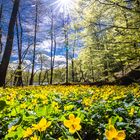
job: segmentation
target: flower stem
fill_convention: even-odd
[[[40,138],[43,139],[43,135],[41,131],[40,134]]]
[[[76,131],[77,134],[80,140],[82,140],[82,139],[79,133]]]

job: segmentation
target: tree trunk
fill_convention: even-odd
[[[69,64],[68,63],[69,55],[68,57],[69,53],[69,49],[68,44],[69,46],[68,37],[68,23],[67,22],[69,21],[65,21],[65,17],[64,19],[64,30],[65,38],[65,42],[66,56],[66,75],[65,80],[67,85],[68,83],[68,77],[69,79],[68,75],[69,73],[68,66]]]
[[[40,53],[40,56],[41,66],[38,79],[38,84],[41,85],[41,81],[43,68],[43,57]]]
[[[18,44],[17,43],[18,47],[18,60],[19,58],[18,66],[15,73],[14,84],[16,86],[23,86],[22,75],[22,37],[23,31],[20,18],[20,13],[19,16],[19,25],[18,23],[18,19],[16,23],[17,36],[17,40]],[[19,28],[18,27],[20,24],[20,35],[19,32]]]
[[[72,55],[72,82],[75,82],[75,67],[74,62],[75,54],[75,50],[77,43],[77,28],[75,28],[75,37],[73,46]]]
[[[16,70],[14,80],[14,85],[17,86],[23,86],[22,75],[22,70],[21,65],[18,65],[18,68]]]
[[[37,32],[38,18],[38,5],[36,0],[36,11],[35,24],[34,38],[34,47],[33,54],[32,65],[32,69],[31,74],[30,81],[29,85],[33,85],[34,81],[34,72],[35,64],[36,50],[36,42]]]
[[[51,71],[50,80],[50,84],[52,84],[53,80],[52,82],[53,78],[53,52],[54,42],[54,38],[53,40],[54,36],[54,25],[53,12],[51,11],[52,14],[51,19]]]
[[[49,70],[46,69],[43,80],[42,79],[42,83],[43,85],[45,81],[47,78],[47,82],[49,85]]]
[[[9,63],[12,50],[13,46],[14,33],[14,29],[17,16],[19,6],[20,0],[15,0],[14,3],[12,12],[9,24],[8,31],[7,39],[5,49],[2,60],[0,67],[0,86],[5,86],[5,83],[6,75]]]

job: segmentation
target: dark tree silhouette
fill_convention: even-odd
[[[7,39],[5,48],[4,53],[2,59],[2,61],[0,67],[0,86],[5,86],[5,83],[6,75],[9,63],[12,50],[13,46],[14,33],[14,29],[17,17],[17,15],[19,7],[20,0],[15,0],[13,6],[12,12],[9,24],[8,31]]]
[[[29,85],[33,85],[34,81],[34,72],[35,64],[36,50],[37,37],[37,33],[38,19],[38,1],[36,1],[36,5],[35,18],[35,23],[34,27],[35,25],[34,29],[35,27],[34,32],[34,43],[33,54],[32,63],[32,67],[30,81]]]

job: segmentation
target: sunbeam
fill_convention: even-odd
[[[58,13],[65,13],[63,14],[67,15],[71,13],[71,11],[73,11],[76,6],[77,2],[76,0],[57,0],[51,5],[54,6],[55,6],[55,11],[58,11]]]

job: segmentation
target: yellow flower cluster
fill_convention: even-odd
[[[28,137],[32,135],[33,131],[31,128],[27,128],[25,132],[24,133],[24,137],[23,135],[24,138]]]
[[[27,111],[30,116],[29,117],[29,123],[25,124],[25,123],[16,124],[8,130],[4,129],[8,138],[13,134],[19,132],[20,129],[22,134],[18,136],[26,139],[39,140],[40,132],[45,138],[45,131],[52,123],[43,118],[36,123],[34,121],[42,116],[47,116],[48,119],[54,121],[54,126],[50,127],[55,130],[50,132],[49,131],[48,135],[54,132],[57,127],[54,128],[55,124],[59,124],[59,121],[63,121],[65,127],[67,127],[70,133],[73,134],[78,133],[79,129],[83,133],[81,129],[81,123],[86,123],[85,125],[93,125],[93,129],[97,127],[95,127],[96,115],[91,120],[89,116],[96,113],[100,115],[100,112],[98,112],[98,103],[103,103],[103,107],[106,109],[101,113],[101,118],[105,118],[104,123],[105,124],[107,119],[111,118],[110,113],[111,111],[113,114],[112,101],[117,106],[116,101],[118,100],[120,104],[122,100],[125,105],[125,100],[128,94],[133,94],[132,95],[137,103],[130,106],[121,107],[118,109],[124,109],[126,114],[125,114],[128,119],[132,119],[136,118],[138,113],[140,104],[137,99],[139,99],[140,95],[140,86],[130,86],[126,87],[120,86],[104,86],[100,87],[92,86],[78,86],[42,86],[18,88],[12,88],[0,89],[0,93],[1,101],[3,101],[7,104],[4,108],[0,113],[0,119],[8,116],[7,120],[10,125],[12,119],[17,117],[18,113],[24,114],[23,115],[28,122],[28,116],[24,115]],[[103,130],[100,131],[100,127],[99,129],[101,137],[105,137],[109,140],[124,140],[127,134],[129,138],[129,132],[128,133],[125,134],[125,131],[121,130],[121,131],[116,130],[114,126],[110,122],[108,129],[106,129],[105,136]],[[81,114],[81,118],[84,118],[84,122],[82,122],[80,118],[74,115],[76,113]],[[69,117],[64,122],[64,118],[66,114],[70,114]],[[62,134],[61,138],[63,139],[65,136]],[[83,112],[87,113],[86,116]],[[8,110],[9,114],[6,114]],[[57,119],[52,117],[56,117],[57,115]],[[31,124],[30,128],[28,124]],[[70,113],[75,113],[71,115]]]
[[[134,107],[132,107],[129,113],[130,117],[132,117],[133,116],[135,111]]]
[[[113,125],[109,125],[109,129],[105,131],[105,135],[107,139],[108,140],[125,140],[126,135],[124,130],[117,131]]]
[[[46,130],[51,124],[51,122],[49,121],[47,122],[45,118],[42,118],[38,124],[33,124],[32,126],[34,127],[31,129],[36,130],[37,130],[41,132]]]
[[[36,135],[32,137],[31,136],[31,140],[40,140],[40,137],[39,139]]]
[[[92,105],[92,99],[90,98],[84,98],[82,102],[85,106],[89,106]]]
[[[45,131],[51,124],[51,122],[50,121],[46,122],[48,121],[44,118],[42,118],[38,124],[33,124],[32,126],[34,127],[30,128],[26,128],[28,129],[24,132],[24,136],[23,137],[25,138],[31,136],[35,130],[39,131],[40,132]]]
[[[81,124],[80,126],[81,119],[78,117],[75,118],[74,114],[70,114],[69,116],[69,120],[65,120],[64,123],[65,126],[69,128],[69,132],[72,133],[72,134],[81,129]]]
[[[56,111],[60,110],[59,109],[59,104],[57,102],[53,101],[51,105],[52,105],[52,108]]]

